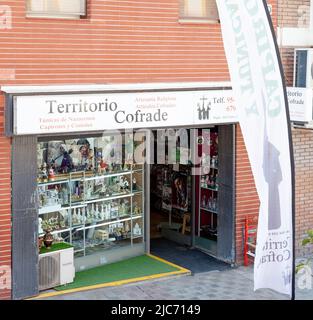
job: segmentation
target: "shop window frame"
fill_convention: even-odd
[[[129,239],[131,241],[125,247],[133,248],[133,244],[142,244],[146,249],[147,243],[147,229],[146,220],[149,213],[146,209],[146,199],[145,199],[147,190],[146,187],[146,165],[143,165],[142,170],[142,181],[141,181],[143,189],[140,191],[135,191],[131,189],[135,194],[129,194],[129,197],[132,198],[131,202],[131,206],[133,205],[136,198],[136,192],[142,193],[141,198],[141,203],[140,207],[142,208],[141,217],[137,217],[133,207],[131,210],[129,222],[131,226],[131,235]],[[61,133],[54,135],[46,134],[48,135],[37,135],[37,141],[36,146],[41,143],[59,140],[67,140],[85,138],[99,138],[108,137],[113,135],[117,132],[123,136],[123,144],[124,142],[124,136],[129,132],[125,129],[120,129],[118,130],[109,130],[105,132],[93,131],[89,132],[69,133]],[[141,225],[142,234],[138,236],[132,233],[135,225],[135,222],[141,220],[140,227]],[[75,259],[82,259],[82,261],[89,255],[85,253],[88,249],[87,245],[84,242],[83,256],[75,256]],[[138,169],[130,169],[131,173],[128,175],[132,178],[134,174],[138,173]],[[71,233],[75,228],[78,228],[71,224],[69,228],[72,229],[68,232]],[[75,207],[75,204],[71,204],[68,208],[70,210]],[[37,188],[37,193],[40,185],[37,180],[36,184]],[[83,227],[82,232],[85,232],[90,229]],[[82,202],[83,204],[87,204],[86,200],[90,201],[85,198]],[[102,227],[106,222],[101,223],[97,227]],[[99,179],[102,179],[106,176],[99,176]],[[85,175],[81,178],[85,181]],[[114,221],[112,219],[111,223],[112,225]],[[67,181],[71,181],[70,177]],[[108,200],[104,197],[104,201]],[[91,203],[98,203],[96,201]],[[38,218],[40,216],[37,214]],[[111,250],[112,248],[107,249]],[[115,199],[119,199],[118,197]],[[67,232],[66,230],[63,232]]]

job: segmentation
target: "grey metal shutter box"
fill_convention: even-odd
[[[21,137],[14,137],[12,145],[12,268],[12,299],[21,299],[33,296],[38,294],[38,251],[37,247],[38,227],[38,205],[36,189],[37,163],[37,138],[34,136],[25,136]]]

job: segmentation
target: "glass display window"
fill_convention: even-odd
[[[86,256],[100,251],[143,242],[144,224],[144,167],[142,163],[133,164],[132,153],[135,145],[130,138],[112,136],[92,137],[39,142],[37,149],[38,182],[39,216],[39,237],[47,231],[52,233],[56,241],[64,241],[73,245],[76,258]],[[137,223],[132,223],[134,218]]]

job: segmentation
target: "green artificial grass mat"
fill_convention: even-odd
[[[95,285],[141,277],[147,276],[151,276],[156,274],[167,273],[181,270],[170,265],[146,255],[136,257],[118,262],[100,266],[87,270],[81,271],[76,273],[74,282],[69,284],[57,287],[54,289],[59,291],[64,290],[68,290],[82,287]]]
[[[61,242],[61,243],[52,244],[51,248],[49,249],[47,249],[47,248],[43,246],[40,250],[40,254],[48,253],[60,250],[69,249],[67,248],[72,248],[73,246],[69,244]]]

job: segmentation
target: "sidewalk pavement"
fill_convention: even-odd
[[[84,291],[47,298],[49,300],[169,300],[173,299],[182,300],[289,300],[287,296],[280,294],[268,289],[264,289],[253,292],[253,267],[239,267],[222,271],[213,271],[193,274],[193,275],[148,281],[115,287],[108,287],[100,289],[88,291]],[[300,290],[297,286],[296,299],[304,300],[313,300],[313,287],[309,290]]]

